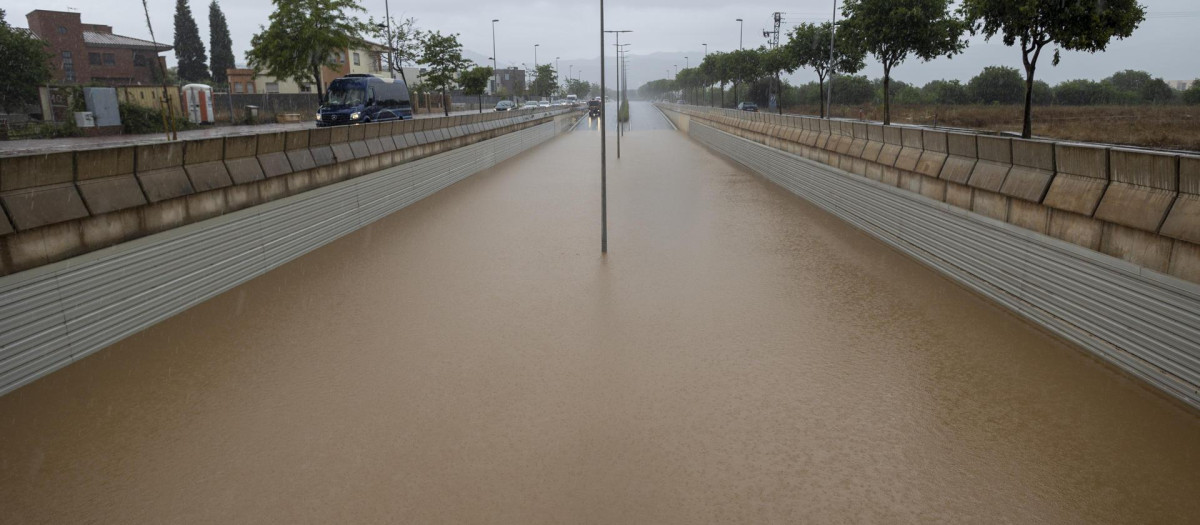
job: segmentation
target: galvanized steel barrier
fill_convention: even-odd
[[[1149,271],[1125,261],[1002,222],[733,135],[692,120],[688,133],[692,138],[764,176],[783,187],[1043,327],[1143,379],[1191,405],[1200,408],[1200,286]]]
[[[0,278],[0,396],[270,270],[555,136],[563,126],[552,121],[502,136],[197,223],[191,224],[49,265]]]

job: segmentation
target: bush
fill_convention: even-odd
[[[1189,105],[1200,105],[1200,80],[1198,80],[1193,82],[1191,86],[1182,94],[1182,100]]]
[[[119,103],[119,110],[124,134],[143,134],[163,132],[164,121],[162,111],[133,104]],[[174,129],[179,130],[191,129],[195,126],[185,119],[177,116],[174,120],[175,124]]]
[[[1025,82],[1020,73],[1015,68],[999,66],[988,66],[982,72],[968,82],[968,90],[975,102],[983,104],[992,104],[1009,105],[1023,103],[1025,91]]]
[[[961,84],[958,80],[937,80],[927,83],[922,89],[922,97],[926,103],[932,104],[949,105],[958,105],[970,103],[970,97],[966,87]]]
[[[618,113],[618,122],[629,122],[629,104],[628,99],[623,99],[619,108]]]

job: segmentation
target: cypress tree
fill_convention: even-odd
[[[226,70],[235,67],[234,56],[232,50],[232,43],[226,19],[216,0],[210,3],[209,19],[210,31],[211,68],[214,82],[218,84],[227,84],[228,80]]]
[[[180,80],[184,82],[197,82],[210,79],[206,63],[207,59],[204,46],[199,36],[197,25],[191,13],[187,0],[177,0],[174,21],[174,49],[178,63],[178,71]]]

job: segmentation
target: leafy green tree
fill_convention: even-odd
[[[1200,80],[1195,80],[1188,89],[1183,92],[1182,97],[1185,104],[1192,105],[1196,105],[1200,104]]]
[[[270,25],[251,38],[251,50],[246,53],[250,66],[280,79],[291,79],[316,83],[319,100],[324,101],[324,88],[320,73],[322,67],[340,67],[338,60],[353,41],[360,39],[365,26],[350,13],[363,10],[356,0],[271,0],[275,8],[269,18]]]
[[[207,58],[204,46],[199,35],[198,27],[193,17],[187,0],[177,0],[174,21],[174,50],[178,63],[180,79],[186,82],[199,82],[208,80],[210,77],[207,65]]]
[[[384,41],[384,47],[390,47],[391,55],[386,62],[388,67],[400,74],[406,85],[410,82],[406,77],[404,69],[405,64],[414,64],[421,56],[423,37],[423,31],[416,27],[417,19],[411,17],[397,22],[394,18],[390,19],[390,33],[387,19],[377,20],[372,17],[368,20],[367,26],[374,38]]]
[[[964,50],[967,44],[963,36],[969,24],[951,14],[949,0],[845,0],[843,7],[843,23],[848,38],[858,48],[872,55],[882,64],[884,72],[883,83],[884,124],[890,124],[890,86],[892,69],[906,60],[910,55],[928,61],[940,56],[952,56]]]
[[[1109,84],[1083,79],[1061,82],[1054,89],[1054,98],[1057,104],[1078,106],[1089,105],[1099,105],[1110,104],[1117,96],[1115,88]]]
[[[477,95],[479,103],[479,113],[483,112],[482,97],[493,74],[493,69],[490,67],[474,67],[461,74],[460,81],[466,95]]]
[[[958,80],[937,80],[927,83],[921,90],[924,101],[931,104],[946,105],[956,105],[967,104],[971,99],[966,87]]]
[[[1129,102],[1136,102],[1156,104],[1169,103],[1174,99],[1175,94],[1173,89],[1160,78],[1154,78],[1146,71],[1126,70],[1114,74],[1103,82],[1107,83],[1123,94],[1122,98]]]
[[[583,99],[587,97],[591,91],[591,85],[586,81],[568,78],[567,81],[567,93],[576,95],[577,98]]]
[[[717,82],[718,76],[718,71],[719,65],[714,53],[714,55],[705,56],[699,67],[705,86],[709,87],[709,105],[713,106],[713,94],[711,88],[712,85]]]
[[[730,66],[729,54],[724,52],[713,52],[704,58],[701,67],[710,73],[707,75],[711,82],[719,83],[720,89],[720,107],[724,107],[725,84],[732,80],[732,74]]]
[[[1020,44],[1026,76],[1026,97],[1022,137],[1029,138],[1032,133],[1032,103],[1035,73],[1039,57],[1045,47],[1052,44],[1056,46],[1052,63],[1055,67],[1061,61],[1060,49],[1093,53],[1104,50],[1113,38],[1122,39],[1129,36],[1145,18],[1145,9],[1135,0],[1072,1],[1056,0],[964,0],[960,10],[972,24],[972,32],[982,32],[988,39],[1001,33],[1003,42],[1009,46]]]
[[[1019,72],[1014,68],[999,66],[987,66],[983,71],[968,82],[968,91],[975,102],[983,104],[998,104],[1005,105],[1016,104],[1020,102],[1024,93],[1024,82]]]
[[[801,67],[812,68],[817,75],[820,92],[820,116],[825,119],[825,80],[832,74],[854,74],[864,67],[864,52],[856,39],[848,38],[849,34],[844,29],[844,23],[838,23],[837,31],[832,37],[835,43],[831,61],[830,44],[832,23],[826,22],[821,24],[805,23],[795,27],[789,34],[786,47],[793,63]]]
[[[212,0],[209,7],[210,43],[212,76],[215,83],[220,84],[228,84],[227,69],[235,67],[235,62],[230,34],[226,19],[216,0]]]
[[[446,94],[449,87],[471,63],[462,57],[462,47],[457,38],[458,34],[452,34],[442,35],[438,30],[424,33],[422,52],[423,61],[427,67],[427,71],[424,76],[426,82],[441,92],[443,99],[444,116],[449,116],[449,105],[446,101]]]
[[[730,77],[734,84],[734,90],[735,104],[741,102],[738,86],[747,82],[752,82],[764,75],[762,64],[762,56],[759,50],[751,49],[739,49],[728,53],[724,58],[728,63]]]
[[[859,75],[844,75],[834,77],[832,81],[833,87],[833,96],[839,104],[858,105],[872,103],[875,93],[875,86],[867,77]],[[825,100],[823,86],[819,96],[821,103]]]
[[[538,97],[548,97],[555,93],[558,83],[557,74],[554,70],[552,64],[543,64],[536,67],[536,75],[533,82],[530,87],[533,96]]]
[[[4,79],[0,84],[0,109],[14,110],[24,105],[38,101],[38,86],[46,83],[51,79],[52,73],[49,61],[51,57],[44,42],[27,31],[12,28],[4,19],[5,11],[0,8],[0,71],[4,71]]]
[[[1047,83],[1038,79],[1034,84],[1033,97],[1033,103],[1036,105],[1050,105],[1055,102],[1054,91],[1052,87]]]

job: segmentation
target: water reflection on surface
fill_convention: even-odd
[[[597,132],[580,129],[441,193],[3,398],[0,402],[0,515],[13,522],[483,522],[492,523],[929,522],[1189,522],[1200,513],[1200,420],[1194,414],[1003,311],[778,188],[712,155],[676,132],[638,130],[654,109],[634,104],[634,129],[622,141],[622,159],[609,161],[610,255],[599,257]]]

